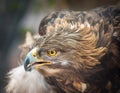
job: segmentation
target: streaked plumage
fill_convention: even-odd
[[[49,14],[41,21],[39,29],[40,38],[36,40],[34,46],[26,56],[24,63],[24,67],[26,71],[24,71],[22,67],[14,68],[16,69],[10,72],[10,82],[8,83],[7,90],[8,93],[47,93],[51,90],[51,93],[118,93],[120,90],[120,61],[119,63],[120,57],[120,7],[109,6],[111,7],[102,7],[94,9],[90,11],[61,11],[53,12]],[[21,83],[16,79],[20,73],[23,74],[19,76]],[[32,82],[25,83],[28,79]],[[39,89],[35,89],[38,83]],[[37,82],[36,84],[36,79],[40,77]],[[40,89],[45,86],[44,90]],[[31,83],[33,87],[29,87]],[[26,89],[21,92],[20,91],[25,88]],[[13,82],[14,78],[16,81]],[[41,82],[39,86],[39,82]]]

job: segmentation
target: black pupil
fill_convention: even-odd
[[[54,54],[54,51],[51,51],[51,54]]]

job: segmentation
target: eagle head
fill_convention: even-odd
[[[62,19],[58,17],[54,19],[50,19],[48,25],[46,22],[46,29],[48,33],[42,36],[37,40],[35,45],[33,49],[28,53],[24,61],[24,67],[26,71],[30,71],[35,70],[39,71],[45,78],[46,81],[51,85],[55,87],[60,91],[68,93],[79,92],[84,92],[87,87],[86,80],[90,75],[90,73],[96,73],[99,69],[99,67],[96,69],[96,66],[100,64],[99,59],[105,54],[106,50],[106,48],[101,46],[102,47],[96,47],[98,39],[98,34],[92,32],[92,29],[87,21],[83,23],[79,23],[80,19],[75,21],[75,19],[74,14],[72,17],[67,11],[66,15],[68,16],[64,16]],[[40,27],[44,27],[43,23]],[[47,16],[46,18],[43,20],[47,20]],[[52,20],[52,24],[51,22],[50,20]],[[96,31],[97,32],[98,28]]]

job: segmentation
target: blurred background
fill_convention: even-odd
[[[5,93],[5,91],[4,89],[7,81],[6,78],[6,73],[11,69],[19,65],[18,63],[19,52],[18,45],[24,42],[25,34],[28,30],[29,31],[33,33],[38,33],[38,29],[41,19],[50,12],[56,10],[63,10],[67,9],[74,10],[89,10],[96,7],[110,5],[115,5],[120,4],[120,1],[118,0],[0,0],[0,93]]]

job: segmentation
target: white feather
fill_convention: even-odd
[[[53,91],[53,87],[50,86],[45,80],[43,76],[44,75],[41,75],[38,71],[34,70],[30,71],[32,72],[27,72],[25,71],[23,66],[18,66],[20,67],[15,68],[8,73],[9,77],[9,79],[10,79],[8,84],[6,88],[7,93],[55,93],[55,91]]]

